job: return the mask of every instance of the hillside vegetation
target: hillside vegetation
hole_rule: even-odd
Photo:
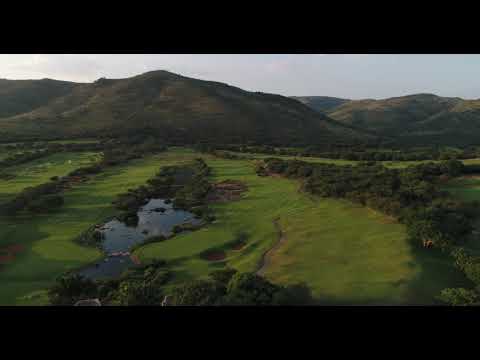
[[[322,108],[326,114],[339,122],[360,128],[366,131],[372,131],[381,136],[395,139],[398,143],[411,144],[467,145],[477,143],[480,129],[480,100],[466,100],[459,98],[442,97],[431,94],[417,94],[378,100],[369,99],[361,100],[352,100],[340,103],[336,106]],[[312,101],[303,100],[303,102],[318,111],[322,110]]]
[[[10,117],[20,114],[29,112],[39,107],[47,104],[54,99],[65,95],[74,89],[78,84],[70,82],[47,79],[37,80],[12,80],[0,79],[0,118]]]
[[[128,134],[132,132],[154,134],[171,142],[186,143],[219,140],[234,142],[252,142],[294,144],[316,143],[366,137],[364,133],[338,123],[295,100],[284,96],[247,91],[222,83],[198,80],[163,71],[153,71],[135,77],[123,79],[99,79],[93,83],[72,85],[65,95],[47,99],[37,107],[26,108],[24,113],[8,112],[0,119],[2,139],[12,139],[92,137],[113,137]]]

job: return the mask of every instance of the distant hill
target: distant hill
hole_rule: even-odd
[[[351,100],[339,98],[324,96],[297,96],[292,98],[296,99],[315,110],[320,112],[325,113]]]
[[[417,94],[378,100],[367,99],[363,100],[349,100],[324,112],[334,120],[373,132],[380,136],[392,138],[401,143],[423,145],[439,144],[446,145],[457,145],[478,144],[480,140],[480,100],[466,100],[459,98],[442,97],[431,94]]]
[[[198,80],[163,71],[155,71],[124,79],[100,79],[92,83],[82,84],[48,81],[51,91],[43,96],[40,90],[33,90],[45,86],[45,80],[31,81],[30,93],[40,94],[36,102],[24,101],[21,106],[0,110],[0,136],[4,139],[22,139],[33,138],[97,136],[118,136],[142,132],[172,141],[194,142],[204,140],[231,142],[252,142],[294,144],[309,143],[316,144],[328,141],[371,138],[372,137],[351,127],[348,123],[341,124],[295,100],[284,96],[246,91],[223,83]],[[21,92],[12,91],[9,96],[13,101]]]
[[[41,106],[46,104],[53,99],[68,94],[77,84],[70,82],[47,79],[37,80],[12,80],[0,79],[0,118],[8,117],[31,111]]]

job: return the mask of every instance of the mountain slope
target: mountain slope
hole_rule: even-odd
[[[324,96],[297,96],[292,98],[296,99],[315,110],[319,112],[325,113],[351,100],[339,98]]]
[[[14,80],[0,79],[0,118],[12,116],[31,111],[49,102],[54,99],[68,94],[77,84],[70,82],[47,79],[37,80]]]
[[[393,138],[401,143],[410,144],[442,144],[463,145],[477,143],[480,136],[480,100],[464,100],[460,98],[442,97],[430,94],[417,94],[380,100],[367,99],[363,100],[350,100],[328,110],[326,114],[337,121],[373,132],[380,136]]]
[[[350,127],[339,124],[296,100],[278,95],[250,92],[221,83],[192,79],[164,71],[155,71],[125,79],[100,79],[90,84],[76,84],[67,95],[54,98],[47,103],[28,112],[0,119],[2,126],[0,130],[5,137],[43,138],[54,135],[67,137],[78,136],[116,136],[144,132],[172,141],[191,142],[205,140],[232,142],[256,141],[287,144],[304,143],[320,143],[326,141],[335,141],[339,139],[364,138],[369,136]]]

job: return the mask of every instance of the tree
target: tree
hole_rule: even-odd
[[[172,305],[202,306],[211,306],[217,304],[221,297],[225,295],[225,287],[218,283],[218,282],[202,280],[199,280],[187,283],[175,288],[172,293]]]
[[[271,283],[265,279],[253,273],[247,273],[237,273],[232,277],[227,286],[227,294],[224,299],[224,303],[227,305],[271,305],[274,294],[279,290],[279,287]]]
[[[313,300],[312,297],[310,288],[305,284],[298,284],[288,285],[283,287],[274,294],[272,301],[272,305],[306,305],[311,304]]]
[[[60,277],[52,288],[48,292],[50,302],[54,305],[73,305],[76,301],[96,296],[97,292],[97,286],[92,280],[76,274],[77,275],[67,275]]]
[[[209,275],[213,280],[218,282],[226,286],[234,275],[237,273],[237,270],[229,268],[226,269],[218,270],[217,270],[213,272]]]
[[[118,295],[118,299],[121,305],[131,306],[142,305],[157,305],[161,303],[162,295],[161,289],[156,286],[152,286],[148,283],[144,282],[130,281],[123,281],[119,287]]]

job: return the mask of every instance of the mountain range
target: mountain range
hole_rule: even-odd
[[[91,83],[78,83],[48,79],[36,80],[12,80],[0,79],[0,138],[3,142],[12,141],[81,137],[113,137],[144,133],[172,143],[193,143],[201,141],[229,143],[253,143],[287,145],[318,145],[328,143],[379,142],[392,142],[405,145],[461,145],[476,144],[480,136],[480,101],[437,96],[432,94],[417,94],[378,100],[369,99],[355,100],[323,96],[304,96],[290,97],[258,92],[250,92],[224,83],[194,79],[165,71],[154,71],[123,79],[100,79]]]
[[[346,124],[337,122],[294,99],[279,95],[247,91],[223,83],[193,79],[165,71],[155,71],[124,79],[99,79],[92,83],[73,83],[48,79],[36,80],[0,80],[0,135],[3,140],[42,139],[64,137],[112,137],[144,132],[162,139],[187,143],[202,141],[214,141],[238,143],[251,142],[281,144],[309,144],[367,138],[371,136]]]

